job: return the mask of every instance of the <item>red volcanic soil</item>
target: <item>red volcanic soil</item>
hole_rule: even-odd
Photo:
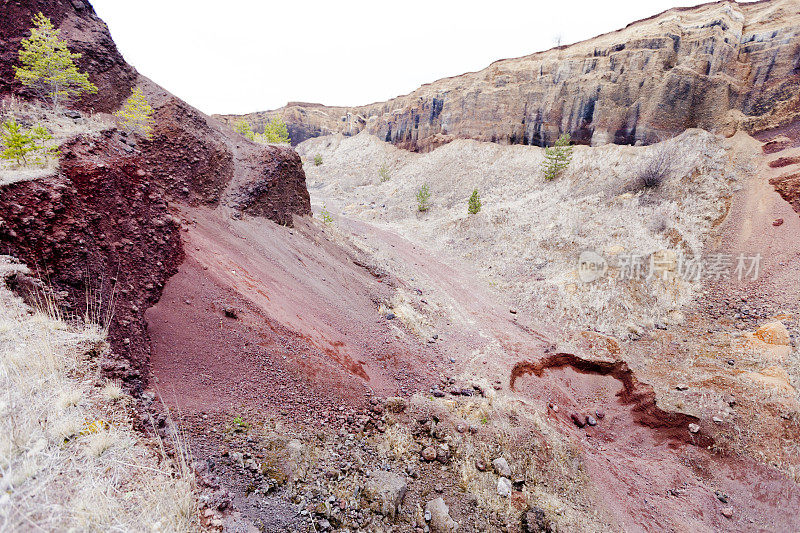
[[[110,317],[109,332],[113,358],[103,363],[104,370],[112,377],[122,379],[130,390],[138,391],[147,380],[146,363],[150,348],[142,312],[157,301],[165,280],[176,271],[182,255],[178,225],[138,155],[129,153],[118,134],[109,130],[98,138],[78,137],[62,146],[61,173],[49,178],[19,182],[4,186],[0,198],[0,246],[3,253],[12,253],[29,265],[32,270],[59,291],[64,291],[59,303],[80,317],[86,313],[87,299],[100,309],[99,321]]]
[[[186,207],[181,214],[191,222],[183,235],[187,257],[176,275],[167,282],[162,299],[146,313],[153,345],[152,368],[166,396],[184,408],[216,410],[244,406],[285,410],[289,416],[303,418],[323,405],[330,409],[341,403],[361,405],[370,394],[385,395],[412,392],[433,379],[429,364],[438,357],[426,344],[393,336],[391,322],[378,312],[378,302],[391,296],[391,279],[377,277],[354,262],[354,253],[331,241],[331,237],[301,218],[293,230],[250,217],[239,220],[229,218],[230,211]]]
[[[688,415],[664,412],[655,406],[652,390],[638,382],[624,363],[600,363],[579,358],[569,354],[557,354],[537,362],[518,365],[513,373],[516,392],[536,405],[564,432],[580,442],[596,494],[625,531],[800,531],[800,516],[795,512],[800,506],[800,487],[775,470],[747,458],[725,456],[709,452],[711,441],[702,431],[692,435],[688,430],[688,423],[702,423]],[[579,428],[572,417],[584,424],[588,416],[593,417],[592,423]],[[726,507],[736,508],[730,517],[723,516]]]

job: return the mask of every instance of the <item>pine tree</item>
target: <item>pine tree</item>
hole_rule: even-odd
[[[0,154],[0,158],[10,160],[15,160],[17,164],[27,166],[29,162],[26,156],[30,153],[40,153],[46,157],[52,150],[44,146],[43,142],[52,139],[51,135],[43,126],[36,126],[25,131],[22,128],[13,118],[5,122],[0,133],[0,141],[5,148]],[[38,154],[34,162],[42,162]]]
[[[40,12],[32,20],[34,26],[29,37],[22,40],[19,56],[22,67],[15,67],[16,76],[24,85],[33,89],[41,98],[50,102],[55,110],[60,104],[68,102],[70,98],[86,93],[97,93],[97,87],[89,81],[88,74],[79,71],[74,61],[82,55],[70,52],[65,41],[59,38],[60,30],[55,29],[51,21]]]
[[[423,184],[419,190],[417,191],[416,196],[418,207],[418,211],[422,212],[427,211],[429,207],[428,203],[431,196],[428,184]]]
[[[479,194],[477,189],[474,189],[469,199],[468,204],[468,214],[477,214],[480,210],[482,206]]]
[[[287,126],[282,117],[276,115],[269,120],[265,126],[264,133],[255,135],[255,141],[264,144],[272,143],[279,144],[289,144],[290,140]]]
[[[121,127],[127,131],[140,133],[148,138],[152,135],[154,121],[152,117],[153,110],[141,89],[137,87],[132,92],[121,109],[113,114],[118,118]]]
[[[384,165],[382,165],[379,170],[378,173],[380,180],[382,183],[390,180],[390,172],[388,168]]]
[[[570,134],[562,134],[553,146],[545,149],[545,158],[542,165],[545,179],[551,180],[559,176],[569,165],[571,161],[573,148],[570,142]]]
[[[234,130],[238,133],[244,136],[250,140],[255,140],[255,135],[249,122],[243,119],[240,119],[234,123]]]

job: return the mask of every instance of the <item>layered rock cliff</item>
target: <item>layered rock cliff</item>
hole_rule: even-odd
[[[498,61],[481,71],[435,81],[407,95],[384,102],[356,107],[336,107],[294,102],[278,110],[246,115],[257,129],[270,117],[278,113],[288,122],[293,144],[315,136],[340,132],[348,136],[364,130],[404,148],[425,151],[459,137],[510,144],[546,145],[552,143],[560,133],[569,132],[576,142],[586,144],[619,144],[650,143],[694,127],[729,133],[740,127],[752,133],[785,123],[800,115],[800,0],[767,0],[753,3],[718,2],[691,8],[675,8],[617,31],[584,41],[519,58]]]

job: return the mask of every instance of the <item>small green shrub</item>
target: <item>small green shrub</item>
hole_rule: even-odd
[[[480,210],[482,206],[479,194],[477,189],[474,189],[468,201],[468,214],[477,214]]]
[[[319,166],[323,164],[323,160],[321,155],[320,154],[316,154],[314,157],[313,161],[315,166]]]
[[[13,160],[19,165],[27,166],[30,162],[37,163],[42,163],[46,161],[46,157],[54,152],[54,147],[45,147],[44,142],[53,138],[48,130],[41,126],[35,126],[25,131],[14,119],[9,119],[3,125],[0,135],[0,142],[5,148],[0,154],[0,159]],[[35,157],[31,161],[27,160],[30,153]]]
[[[234,431],[247,431],[251,425],[240,416],[236,416],[232,421],[234,427]]]
[[[262,144],[290,144],[290,139],[287,126],[282,117],[275,115],[266,123],[263,134],[255,134],[254,140]]]
[[[327,210],[326,204],[323,204],[323,206],[320,214],[322,221],[326,224],[331,224],[335,221],[334,220],[331,213]]]
[[[126,131],[139,133],[148,138],[152,135],[154,121],[152,117],[153,110],[141,89],[137,87],[133,89],[132,93],[126,101],[121,109],[114,113],[118,120],[121,127]]]
[[[429,202],[431,195],[428,184],[423,184],[421,188],[416,192],[416,196],[418,211],[423,212],[429,210]]]
[[[250,140],[255,140],[255,135],[249,122],[243,119],[240,119],[235,122],[233,126],[234,130],[245,137]]]
[[[571,161],[573,148],[570,142],[570,134],[562,134],[553,146],[545,149],[545,158],[542,164],[545,179],[550,180],[554,179],[559,176],[569,165]]]
[[[379,170],[378,174],[382,183],[390,180],[390,173],[388,169],[385,165],[382,165]]]

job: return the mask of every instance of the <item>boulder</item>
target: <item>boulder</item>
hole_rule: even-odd
[[[544,511],[538,507],[532,507],[523,513],[521,520],[521,529],[523,533],[551,533],[553,530],[551,523],[547,518]]]
[[[768,344],[786,346],[790,346],[790,339],[789,334],[785,326],[779,321],[773,321],[760,326],[756,331],[754,335],[757,338]]]
[[[511,495],[512,490],[512,486],[511,482],[508,478],[504,477],[499,477],[497,484],[497,492],[499,496],[503,497],[507,497]]]
[[[439,497],[427,503],[425,509],[425,518],[428,520],[430,529],[432,533],[455,533],[458,529],[458,523],[453,520],[449,514],[449,509],[443,498]]]
[[[507,461],[504,457],[500,457],[493,460],[492,464],[495,471],[499,476],[507,477],[511,477],[511,469]]]
[[[405,478],[395,473],[383,471],[376,471],[369,479],[366,485],[363,493],[373,510],[389,517],[395,517],[398,512],[404,496],[407,490],[407,484]]]

